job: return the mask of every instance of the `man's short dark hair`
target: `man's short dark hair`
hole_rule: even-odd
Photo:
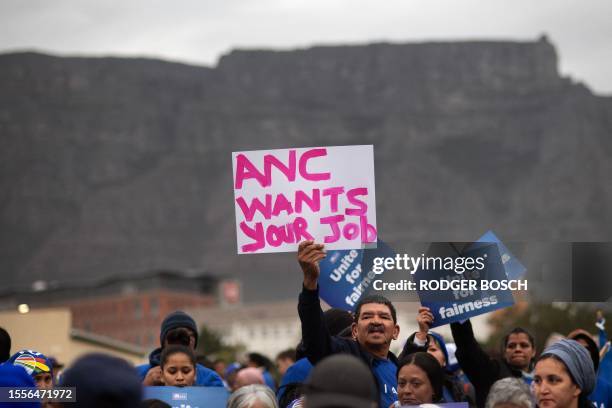
[[[392,317],[394,323],[398,323],[397,322],[396,310],[391,301],[385,297],[380,295],[370,295],[363,298],[356,304],[354,320],[356,323],[359,319],[361,308],[363,305],[372,303],[383,304],[387,306],[390,310]]]
[[[289,359],[295,362],[296,360],[296,350],[294,349],[287,349],[282,351],[276,356],[276,360],[280,360]]]
[[[247,355],[248,360],[252,363],[257,367],[264,367],[268,370],[270,370],[273,366],[272,362],[265,356],[259,353],[253,352]]]

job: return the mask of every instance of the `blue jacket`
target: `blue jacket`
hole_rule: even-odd
[[[222,379],[216,372],[197,363],[196,368],[196,377],[195,386],[224,387]],[[161,347],[152,351],[149,357],[149,362],[135,367],[142,381],[146,376],[147,372],[152,368],[160,365]]]
[[[331,336],[324,323],[323,312],[320,306],[319,290],[309,290],[304,287],[299,297],[298,308],[302,329],[302,339],[305,353],[309,361],[314,365],[327,356],[338,353],[344,353],[354,355],[366,363],[376,380],[379,391],[379,405],[383,408],[388,408],[390,404],[397,400],[397,379],[396,375],[398,362],[397,357],[390,351],[385,361],[374,356],[361,347],[355,340]]]
[[[274,379],[270,373],[266,370],[264,370],[262,374],[264,379],[265,384],[274,392],[276,391],[276,383]]]
[[[287,370],[281,381],[280,385],[277,392],[277,399],[280,401],[285,393],[288,385],[293,384],[300,384],[305,382],[312,369],[312,365],[307,358],[302,358],[290,366]]]

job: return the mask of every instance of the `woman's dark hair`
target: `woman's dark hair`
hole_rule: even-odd
[[[293,361],[297,361],[296,358],[296,350],[294,349],[287,349],[277,354],[275,360],[278,360],[289,359]]]
[[[190,346],[190,337],[194,335],[189,329],[181,327],[170,330],[167,332],[165,339],[168,345],[179,345]]]
[[[196,356],[194,352],[191,348],[181,345],[169,345],[164,348],[161,354],[160,361],[160,366],[163,367],[166,363],[169,357],[174,354],[178,353],[182,353],[188,356],[190,361],[195,368],[196,364]]]
[[[507,333],[505,337],[503,338],[501,354],[503,357],[505,354],[505,350],[507,346],[509,339],[512,334],[519,334],[523,333],[523,334],[527,335],[530,344],[533,349],[535,349],[535,340],[534,336],[525,329],[517,327]],[[528,369],[532,371],[535,366],[536,361],[534,356],[530,361]]]
[[[431,384],[434,393],[432,402],[438,402],[442,399],[443,393],[444,371],[438,362],[437,359],[427,352],[417,352],[408,355],[401,359],[398,365],[397,374],[399,377],[399,373],[402,367],[413,364],[423,370],[426,374]]]
[[[171,405],[168,404],[158,399],[148,399],[144,400],[140,403],[139,408],[171,408]]]
[[[504,348],[505,349],[507,345],[510,335],[515,334],[519,334],[523,333],[527,335],[532,348],[535,348],[535,340],[533,336],[526,330],[520,327],[515,328],[509,332],[507,334],[504,338],[502,344]]]

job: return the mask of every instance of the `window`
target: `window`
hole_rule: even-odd
[[[134,299],[134,317],[137,319],[139,319],[143,317],[142,303],[140,299],[136,299],[135,301]]]
[[[158,317],[159,313],[159,303],[157,299],[156,298],[152,298],[149,303],[150,307],[150,313],[152,317]]]

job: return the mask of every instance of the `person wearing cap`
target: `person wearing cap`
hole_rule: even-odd
[[[417,316],[417,321],[419,330],[411,335],[407,340],[399,357],[400,360],[407,356],[417,352],[426,352],[432,355],[444,370],[443,395],[445,402],[468,402],[471,406],[475,405],[474,401],[464,390],[464,383],[457,377],[453,375],[450,369],[449,356],[444,338],[439,334],[429,330],[433,320],[433,316],[427,307],[420,307]]]
[[[21,350],[11,356],[7,362],[9,364],[22,367],[32,378],[35,382],[38,389],[48,389],[52,388],[54,384],[53,377],[53,366],[50,360],[43,354],[32,350]]]
[[[563,339],[545,349],[537,361],[534,372],[533,388],[538,408],[592,408],[593,406],[587,397],[594,390],[596,379],[595,372],[592,360],[586,348],[574,340]]]
[[[303,288],[299,297],[298,310],[302,328],[302,340],[306,355],[312,364],[316,366],[319,361],[332,354],[341,353],[351,354],[359,358],[367,365],[378,384],[380,407],[387,408],[397,400],[397,358],[390,350],[391,341],[398,339],[400,329],[397,320],[395,306],[383,296],[366,296],[357,303],[353,322],[351,328],[351,339],[331,336],[325,325],[319,297],[318,279],[320,274],[319,263],[325,256],[324,246],[313,241],[304,241],[299,244],[297,258],[303,273]]]
[[[141,378],[143,385],[150,386],[159,385],[163,385],[161,379],[160,358],[164,347],[171,344],[178,344],[186,346],[195,351],[197,345],[198,335],[197,325],[191,316],[181,311],[176,311],[166,316],[161,325],[160,338],[160,343],[161,347],[154,350],[150,353],[149,362],[136,367],[138,373]],[[214,371],[205,367],[200,364],[196,364],[196,380],[195,385],[200,386],[224,387],[223,381],[219,375]]]
[[[55,403],[53,407],[74,408],[133,408],[139,406],[142,395],[142,387],[141,380],[131,364],[120,358],[100,353],[90,353],[79,358],[68,368],[62,374],[59,385],[63,387],[74,387],[76,391],[76,402]]]
[[[30,387],[35,387],[36,385],[31,375],[26,371],[24,367],[20,365],[4,364],[0,363],[0,387],[5,387],[15,389]],[[17,403],[13,402],[0,402],[0,408],[40,408],[41,404],[38,402],[21,402]]]
[[[587,349],[591,358],[597,377],[595,388],[588,398],[596,408],[608,408],[612,407],[612,386],[608,380],[598,372],[599,364],[600,363],[599,348],[590,334],[585,330],[581,329],[577,329],[568,334],[568,339],[574,340]]]
[[[324,359],[314,367],[305,385],[303,407],[308,408],[374,408],[378,406],[378,390],[372,372],[362,360],[354,356],[345,354],[337,354]]]

